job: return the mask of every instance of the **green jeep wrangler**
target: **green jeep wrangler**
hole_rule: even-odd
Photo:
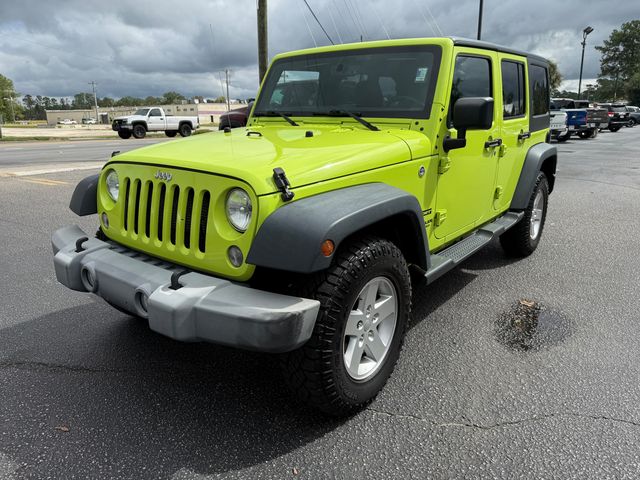
[[[553,190],[557,159],[556,148],[544,142],[549,128],[549,79],[546,59],[489,43],[455,38],[428,38],[370,42],[312,49],[278,55],[270,66],[246,127],[159,144],[112,156],[100,173],[79,182],[69,208],[78,215],[99,214],[100,228],[92,239],[76,225],[59,229],[52,237],[56,278],[70,289],[97,294],[118,309],[148,320],[151,329],[179,341],[201,341],[280,354],[285,380],[303,401],[333,415],[351,414],[366,405],[383,388],[397,361],[411,312],[412,277],[432,282],[498,236],[508,255],[527,256],[537,248],[543,230],[549,193]]]

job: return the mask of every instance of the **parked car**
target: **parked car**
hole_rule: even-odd
[[[630,117],[629,113],[628,113],[624,104],[600,103],[599,102],[598,106],[607,110],[609,118],[609,122],[608,129],[613,132],[619,131],[622,127],[628,124]]]
[[[64,119],[57,122],[57,123],[61,125],[75,125],[78,123],[74,120],[68,119]]]
[[[635,125],[636,125],[640,124],[640,108],[636,106],[631,106],[627,105],[626,108],[627,112],[628,112],[630,117],[630,121]]]
[[[95,118],[83,118],[82,121],[82,123],[88,125],[92,125],[97,123]]]
[[[589,125],[587,122],[587,113],[586,109],[569,109],[563,108],[553,99],[550,104],[550,109],[552,113],[559,112],[564,112],[567,116],[567,129],[566,133],[556,136],[558,142],[563,142],[569,139],[572,134],[577,134],[582,137],[587,135],[591,136],[593,131],[594,126]]]
[[[70,209],[78,215],[98,214],[99,230],[94,238],[77,226],[62,227],[52,235],[56,279],[71,289],[96,294],[120,310],[146,319],[151,329],[178,341],[202,341],[278,354],[286,383],[303,401],[331,415],[350,415],[367,406],[384,386],[397,363],[412,311],[412,274],[423,276],[435,295],[441,277],[497,238],[508,255],[523,257],[533,254],[542,238],[550,194],[554,189],[558,151],[544,140],[549,132],[549,64],[544,58],[507,47],[467,39],[429,38],[369,42],[312,49],[276,55],[268,70],[246,128],[128,151],[112,157],[99,173],[80,181],[73,194]],[[276,95],[281,83],[300,86]]]
[[[550,139],[554,139],[559,142],[563,142],[569,139],[569,132],[567,124],[567,113],[561,110],[556,107],[552,106],[550,113]]]
[[[246,106],[236,109],[231,110],[221,115],[219,121],[219,130],[222,130],[227,127],[234,128],[246,126],[249,115],[253,106],[253,102],[249,102]]]
[[[175,137],[178,133],[184,137],[190,136],[193,130],[199,127],[199,116],[177,116],[167,115],[161,107],[153,107],[151,108],[142,108],[136,111],[133,115],[117,117],[112,121],[112,129],[117,132],[120,138],[127,139],[133,135],[134,138],[140,139],[145,137],[147,132],[158,131],[164,131],[168,137]]]
[[[584,139],[589,138],[595,138],[599,130],[608,126],[608,116],[605,109],[590,107],[588,100],[577,100],[565,98],[554,98],[552,101],[556,107],[566,111],[571,110],[575,111],[586,110],[586,119],[584,125],[577,120],[573,124],[574,128],[571,128],[566,139],[568,139],[573,133]],[[579,117],[582,118],[580,113]]]

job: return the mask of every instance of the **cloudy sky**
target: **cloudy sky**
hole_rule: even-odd
[[[71,0],[64,1],[36,0],[0,0],[0,73],[12,79],[19,93],[60,97],[90,90],[89,80],[98,82],[98,95],[110,97],[159,95],[172,89],[189,96],[198,95],[213,97],[222,94],[220,70],[231,69],[231,98],[254,96],[257,88],[256,0],[139,0],[135,1]],[[579,73],[581,31],[589,24],[595,31],[588,37],[583,82],[588,84],[599,72],[599,53],[593,48],[624,22],[640,18],[640,0],[484,0],[483,39],[540,54],[556,61],[566,81],[564,86],[576,88]],[[447,35],[475,38],[479,0],[307,0],[335,43],[374,39]],[[269,0],[269,54],[330,43],[301,0]]]

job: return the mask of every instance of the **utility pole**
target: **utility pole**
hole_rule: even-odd
[[[267,15],[267,0],[257,0],[257,19],[258,41],[258,53],[259,75],[259,83],[261,84],[267,69],[268,51]]]
[[[5,96],[4,100],[8,101],[10,107],[12,119],[12,123],[15,123],[15,114],[13,104],[13,97],[7,98]]]
[[[227,69],[225,69],[226,85],[226,95],[227,111],[231,110],[230,109],[229,89],[229,70]]]
[[[95,81],[92,81],[88,83],[93,86],[92,87],[94,97],[94,101],[96,118],[96,123],[99,123],[98,108],[96,92],[96,85],[97,85]]]
[[[483,0],[480,0],[479,3],[478,27],[477,32],[477,40],[481,40],[482,23],[483,13]]]

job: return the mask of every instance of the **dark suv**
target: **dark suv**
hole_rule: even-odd
[[[253,100],[246,105],[246,106],[236,109],[231,110],[221,115],[219,121],[219,130],[222,130],[227,127],[232,128],[242,127],[246,126],[249,115],[253,106]]]
[[[627,125],[630,119],[630,115],[627,111],[626,106],[622,104],[600,103],[598,107],[606,109],[608,113],[609,119],[609,131],[616,132],[624,126]]]

